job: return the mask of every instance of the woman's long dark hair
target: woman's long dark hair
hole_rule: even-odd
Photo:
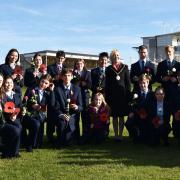
[[[17,52],[18,54],[18,58],[16,62],[17,63],[19,61],[20,55],[17,49],[13,48],[12,50],[11,48],[6,56],[5,60],[5,64],[9,64],[9,57],[12,52]]]

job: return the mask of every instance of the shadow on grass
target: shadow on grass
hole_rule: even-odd
[[[109,139],[104,143],[100,145],[92,145],[76,146],[64,148],[60,148],[60,164],[69,165],[89,166],[98,165],[103,165],[107,164],[114,165],[120,164],[128,166],[156,166],[163,167],[167,168],[180,166],[180,147],[178,147],[174,141],[174,139],[170,139],[171,144],[170,147],[165,147],[161,146],[153,148],[141,144],[135,145],[126,137],[122,143],[118,143],[113,141],[113,139]]]

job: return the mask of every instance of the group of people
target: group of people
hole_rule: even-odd
[[[110,116],[112,118],[114,133],[114,140],[118,142],[122,141],[123,131],[125,125],[127,129],[130,137],[136,143],[145,143],[154,146],[158,145],[162,138],[164,145],[169,146],[168,135],[172,129],[175,137],[180,145],[180,63],[174,59],[174,49],[171,45],[165,47],[167,59],[159,63],[156,71],[153,63],[148,60],[148,48],[143,45],[139,47],[139,59],[136,63],[132,64],[129,72],[128,66],[121,61],[120,52],[117,50],[112,50],[110,57],[106,51],[99,54],[98,66],[89,71],[86,67],[86,62],[82,59],[78,59],[75,63],[73,69],[68,68],[65,62],[65,51],[57,51],[55,63],[47,66],[43,63],[41,54],[35,54],[31,68],[23,70],[19,63],[19,52],[15,49],[11,49],[8,53],[5,59],[5,63],[0,65],[0,131],[0,135],[2,142],[2,158],[7,158],[20,157],[19,149],[20,145],[25,148],[27,152],[33,152],[33,149],[41,147],[43,143],[44,131],[45,127],[48,142],[53,144],[58,147],[76,144],[101,143],[108,137],[109,132]],[[152,84],[158,81],[161,85],[156,88],[153,93]],[[22,86],[26,87],[25,93],[22,93]],[[173,118],[172,128],[170,122],[171,114]],[[80,132],[80,124],[82,124],[82,135]],[[127,122],[123,121],[127,115]],[[111,64],[108,65],[109,59]]]

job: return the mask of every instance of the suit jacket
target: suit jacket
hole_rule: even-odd
[[[79,81],[78,81],[74,79],[72,79],[72,83],[75,84],[79,86],[81,90],[82,98],[83,107],[87,107],[87,106],[89,103],[90,94],[89,90],[91,89],[91,83],[92,85],[91,78],[91,73],[87,70],[83,70],[79,79]],[[86,82],[86,85],[84,86],[83,87],[81,82],[84,81]],[[75,75],[74,72],[73,75]]]
[[[172,93],[173,96],[172,97],[170,100],[171,105],[172,109],[172,113],[174,114],[177,110],[180,110],[180,85],[179,87],[178,85],[174,87]]]
[[[155,81],[155,71],[154,64],[152,62],[148,61],[146,62],[144,70],[142,70],[140,64],[138,60],[136,63],[135,61],[135,63],[131,65],[130,78],[132,83],[134,87],[133,86],[133,91],[136,91],[140,89],[139,86],[139,82],[134,80],[133,77],[134,79],[134,76],[140,77],[139,76],[145,73],[150,75],[151,76],[151,80],[149,85],[149,89],[152,89],[152,85]]]
[[[134,95],[133,93],[132,95],[130,105],[129,103],[130,107],[129,108],[130,112],[135,112],[141,108],[144,108],[145,111],[148,112],[148,105],[150,104],[150,100],[151,102],[153,98],[154,100],[154,93],[150,90],[149,90],[146,95],[145,100],[144,97],[142,97],[141,91],[137,91],[135,94],[137,94],[138,97],[134,99],[133,97]]]
[[[83,109],[82,102],[81,92],[79,87],[75,85],[71,84],[70,92],[71,92],[70,98],[72,103],[75,103],[78,107],[77,111],[73,110],[70,107],[70,112],[71,118],[69,122],[68,122],[71,129],[71,130],[73,129],[74,131],[75,127],[75,123],[76,119],[75,120],[76,114],[78,114]],[[67,97],[65,93],[65,90],[63,84],[56,86],[54,91],[55,95],[55,103],[54,112],[56,115],[56,119],[58,119],[60,114],[66,114],[67,101]]]
[[[176,71],[175,73],[173,73],[170,75],[175,77],[177,76],[176,73],[177,72],[179,71],[180,71],[180,63],[174,60],[173,59],[173,63],[172,68],[169,68],[167,62],[167,60],[165,60],[163,61],[158,64],[156,78],[159,83],[161,83],[165,90],[166,94],[166,96],[168,96],[169,97],[171,93],[173,87],[177,85],[177,82],[175,82],[175,83],[170,80],[166,82],[165,83],[162,79],[163,77],[168,75],[168,71],[172,71],[173,67],[174,69],[175,67]]]
[[[56,86],[54,91],[55,95],[55,111],[57,115],[58,117],[58,115],[66,113],[67,95],[66,97],[65,90],[63,84],[62,84],[58,86]],[[72,100],[76,103],[77,106],[78,104],[78,111],[76,111],[70,110],[70,114],[71,114],[82,111],[82,100],[80,88],[78,86],[71,84],[71,88],[70,88],[72,92],[71,99]]]
[[[170,105],[168,101],[164,100],[163,107],[163,117],[164,125],[169,125],[170,121],[170,117],[171,111]],[[152,123],[153,118],[157,116],[157,101],[156,99],[152,99],[149,104],[148,106],[149,118]]]
[[[32,108],[32,105],[36,103],[32,101],[32,97],[42,108],[45,108],[47,106],[51,106],[51,107],[55,105],[55,99],[54,94],[55,93],[51,92],[45,90],[43,93],[42,98],[40,101],[39,91],[38,87],[33,88],[35,89],[29,88],[27,89],[25,93],[25,97],[26,96],[28,97],[27,104],[28,105],[26,105],[29,112],[33,113],[38,112]],[[39,111],[39,112],[35,114],[34,118],[36,118],[40,120],[40,121],[44,121],[44,120],[46,117],[45,112]],[[23,99],[23,104],[25,104],[25,99]],[[42,110],[45,111],[46,111],[46,109]]]
[[[34,72],[34,68],[30,68],[26,69],[24,76],[24,85],[29,88],[33,88],[37,86],[39,81],[39,78],[38,77],[34,77],[33,72]]]
[[[94,94],[98,92],[97,88],[100,87],[102,88],[102,93],[104,93],[105,83],[105,74],[102,74],[100,68],[101,67],[98,67],[91,70],[91,76],[92,84],[91,89],[93,94]]]
[[[55,78],[55,76],[60,74],[60,73],[58,69],[56,62],[55,64],[52,64],[47,67],[47,71],[49,75],[50,74],[52,78]],[[62,69],[67,67],[64,65],[63,64]]]
[[[2,104],[5,105],[6,102],[14,102],[15,106],[15,108],[20,108],[21,110],[22,104],[22,103],[20,95],[18,93],[14,93],[13,96],[12,100],[10,97],[9,97],[5,95],[2,100]],[[19,128],[20,123],[20,119],[21,117],[20,112],[18,115],[15,121],[10,120],[10,114],[4,112],[4,117],[7,122],[11,124],[18,125]],[[3,107],[4,109],[4,106]]]

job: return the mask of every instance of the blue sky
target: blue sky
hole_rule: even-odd
[[[180,31],[180,19],[179,13],[180,1],[176,0],[167,1],[157,0],[88,0],[33,0],[29,1],[25,0],[15,0],[17,1],[8,0],[4,1],[0,0],[0,62],[3,63],[6,53],[12,48],[17,48],[22,53],[31,52],[41,50],[56,50],[61,49],[66,51],[93,54],[98,54],[103,51],[109,52],[113,49],[119,49],[121,53],[121,57],[124,59],[125,63],[130,64],[138,59],[137,52],[132,47],[141,45],[142,41],[141,37],[155,35],[177,31]]]

